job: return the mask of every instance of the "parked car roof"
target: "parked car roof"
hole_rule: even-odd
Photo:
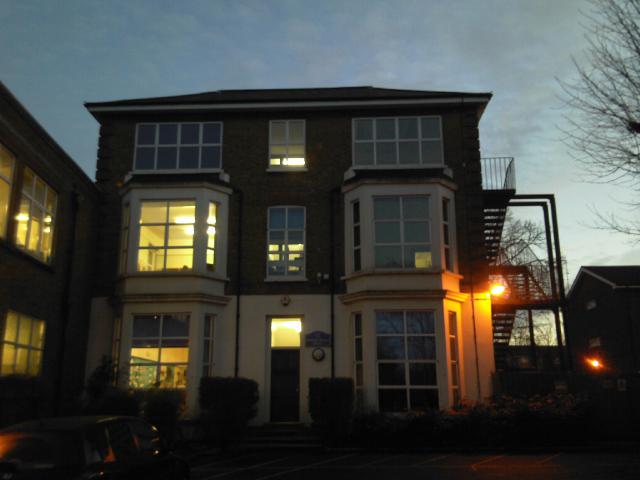
[[[76,430],[85,428],[89,426],[105,422],[109,422],[117,420],[132,420],[136,417],[114,416],[71,416],[69,417],[58,417],[41,419],[24,422],[10,426],[0,431],[0,433],[18,431],[39,431],[37,430],[49,431]]]

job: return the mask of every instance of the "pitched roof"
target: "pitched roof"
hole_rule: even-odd
[[[570,296],[583,275],[589,275],[606,284],[614,289],[635,288],[640,288],[640,265],[633,265],[629,266],[585,266],[581,267],[567,295]]]
[[[460,99],[475,100],[480,103],[486,103],[491,99],[492,93],[456,92],[378,88],[370,86],[357,86],[353,87],[309,88],[264,89],[242,90],[220,90],[184,95],[85,103],[86,108],[90,110],[103,107],[120,107],[151,106],[213,104],[223,103],[227,104],[289,102],[363,101],[370,100],[414,100]]]

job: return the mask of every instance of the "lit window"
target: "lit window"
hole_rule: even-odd
[[[279,120],[270,122],[270,146],[269,169],[276,169],[291,170],[304,168],[306,164],[305,157],[305,120]]]
[[[209,211],[207,221],[207,246],[206,261],[207,269],[211,271],[215,270],[215,259],[216,237],[217,208],[217,203],[211,202],[209,204]]]
[[[360,216],[360,205],[359,201],[355,201],[352,205],[353,233],[353,268],[355,272],[361,270],[361,239]]]
[[[453,271],[453,260],[451,250],[450,211],[450,200],[446,198],[442,198],[442,203],[443,234],[444,262],[445,269],[449,271]]]
[[[193,240],[195,229],[195,201],[142,201],[140,215],[140,231],[138,247],[138,271],[169,271],[190,270],[193,266]]]
[[[423,269],[432,267],[432,256],[430,242],[429,209],[429,198],[425,196],[395,196],[391,197],[374,197],[375,265],[379,268],[410,268]]]
[[[434,409],[438,409],[438,397],[436,367],[436,349],[433,311],[390,311],[388,312],[376,312],[378,391],[379,409],[383,412],[401,412]]]
[[[0,143],[0,238],[5,238],[6,232],[10,198],[15,162],[14,156],[5,148]]]
[[[460,366],[459,361],[458,336],[457,313],[452,311],[448,311],[449,333],[449,341],[451,368],[452,403],[452,404],[457,406],[460,402],[460,374],[459,370]]]
[[[189,314],[164,314],[162,315],[136,315],[133,319],[133,330],[130,357],[130,366],[129,383],[132,388],[186,388],[189,351],[188,343],[189,329]]]
[[[206,314],[204,320],[203,350],[203,358],[202,377],[213,376],[214,356],[214,322],[215,316],[210,314]]]
[[[6,375],[17,374],[35,376],[40,374],[44,344],[45,322],[8,310],[6,317],[2,344],[0,344],[1,356],[0,375]]]
[[[119,269],[120,273],[126,273],[127,266],[128,252],[129,233],[130,213],[130,205],[126,204],[123,209],[122,222],[121,240],[120,247],[120,264]]]
[[[355,395],[356,405],[357,409],[362,410],[364,406],[363,387],[363,346],[362,323],[362,315],[356,312],[353,316],[354,338],[354,375]]]
[[[24,249],[29,253],[49,263],[52,257],[53,240],[57,199],[57,194],[40,178],[29,168],[25,166],[23,175],[22,190],[18,214],[16,216],[16,242],[17,246]]]
[[[137,124],[135,159],[135,171],[160,171],[212,169],[216,170],[221,168],[222,130],[222,122],[214,122],[210,123],[175,123]]]
[[[304,275],[305,263],[305,209],[301,207],[271,207],[268,211],[268,240],[267,263],[267,275],[273,277],[283,276],[300,277]]]
[[[420,166],[432,166],[436,167],[444,165],[442,147],[441,120],[439,116],[429,117],[368,118],[354,119],[353,126],[353,165],[357,167]]]
[[[273,318],[271,321],[271,348],[297,348],[301,346],[300,335],[302,328],[301,319],[297,318]]]

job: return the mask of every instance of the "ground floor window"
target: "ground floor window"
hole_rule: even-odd
[[[459,362],[458,343],[457,334],[458,330],[457,325],[457,316],[456,312],[450,311],[448,313],[450,352],[450,370],[452,390],[452,401],[453,405],[458,405],[460,402]]]
[[[213,376],[213,369],[214,361],[213,363],[214,343],[214,322],[215,316],[210,314],[205,315],[204,324],[203,349],[203,364],[202,377]]]
[[[132,388],[185,388],[189,353],[188,337],[189,333],[189,314],[151,314],[149,315],[135,315],[133,319],[132,340],[130,355],[130,372],[129,383]]]
[[[4,327],[3,340],[0,346],[1,355],[0,374],[5,375],[18,374],[36,376],[40,374],[44,344],[45,322],[8,310]]]
[[[353,315],[354,337],[354,374],[355,398],[356,408],[360,410],[364,408],[363,385],[363,349],[362,326],[362,317],[361,313],[356,313]]]
[[[378,384],[378,394],[379,410],[383,412],[405,412],[438,408],[438,397],[436,367],[435,316],[433,311],[377,311],[376,318]]]

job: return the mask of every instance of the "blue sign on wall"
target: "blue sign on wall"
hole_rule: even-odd
[[[305,335],[305,347],[331,347],[331,335],[328,333],[320,331],[314,331]]]

